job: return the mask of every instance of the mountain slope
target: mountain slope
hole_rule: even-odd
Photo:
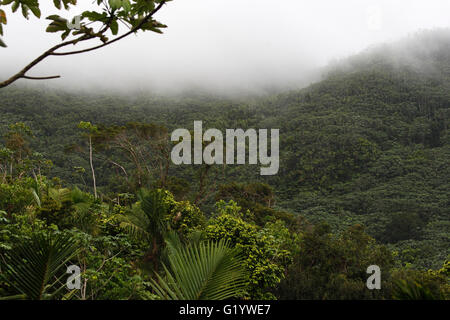
[[[80,140],[80,133],[76,126],[79,121],[90,121],[97,124],[123,124],[134,121],[159,123],[168,127],[169,131],[179,127],[193,129],[193,120],[203,120],[205,128],[280,128],[280,172],[274,177],[261,177],[257,166],[229,166],[215,179],[219,183],[259,181],[270,183],[278,196],[277,207],[303,215],[313,222],[326,221],[338,232],[348,225],[359,223],[364,224],[371,235],[397,249],[402,262],[421,268],[439,267],[449,254],[450,206],[450,123],[450,34],[447,30],[423,33],[401,42],[373,49],[331,67],[323,80],[302,90],[259,99],[237,100],[200,96],[187,98],[123,97],[90,94],[81,96],[66,92],[13,87],[0,91],[1,126],[4,132],[7,124],[23,120],[30,125],[38,138],[33,143],[33,148],[51,159],[55,165],[51,174],[62,178],[68,183],[80,185],[80,178],[74,175],[74,167],[87,167],[86,155],[64,153],[65,147]],[[111,168],[99,158],[95,161],[100,189],[122,192]],[[195,179],[195,172],[189,168],[172,168],[170,174],[182,179],[187,185]]]

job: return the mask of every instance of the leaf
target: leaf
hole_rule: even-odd
[[[120,8],[122,4],[122,1],[120,0],[109,0],[109,4],[112,10],[116,10]]]
[[[71,30],[67,30],[61,35],[61,39],[64,40],[70,35]]]
[[[52,288],[52,285],[60,274],[64,274],[63,268],[65,264],[76,254],[78,246],[75,241],[71,236],[63,234],[34,234],[30,240],[25,243],[19,245],[9,252],[5,254],[5,260],[0,260],[2,270],[8,277],[16,289],[20,292],[26,294],[27,298],[37,300],[43,299],[48,296],[50,289],[55,290],[54,293],[59,289]]]
[[[65,31],[67,30],[67,26],[65,25],[61,25],[61,23],[57,23],[53,22],[47,27],[46,32],[53,33],[61,31]]]
[[[54,21],[50,23],[46,30],[46,32],[52,33],[61,31],[65,31],[69,29],[67,24],[68,20],[61,17],[57,15],[51,15],[46,18],[47,20],[51,20]]]
[[[37,190],[33,188],[31,189],[32,193],[32,194],[36,203],[39,208],[41,207],[41,201],[39,196],[36,191]]]
[[[119,26],[117,20],[113,20],[112,22],[111,20],[110,28],[113,35],[117,35],[118,33]]]
[[[236,249],[230,248],[226,241],[222,240],[216,243],[211,241],[183,246],[179,240],[174,240],[174,234],[171,239],[166,241],[169,251],[169,264],[170,268],[164,266],[166,276],[165,280],[162,276],[157,275],[158,282],[151,280],[151,286],[159,297],[163,299],[186,300],[219,300],[232,298],[238,296],[244,288],[246,281],[246,274],[242,266],[242,257]]]
[[[70,4],[75,5],[77,4],[77,0],[53,0],[54,5],[57,9],[61,10],[63,4],[65,9],[68,10]]]
[[[41,17],[41,12],[38,6],[33,6],[29,7],[29,8],[36,17],[39,18]]]
[[[12,6],[12,11],[15,12],[18,10],[19,6],[19,2],[14,2]]]
[[[130,10],[131,12],[132,7],[130,1],[128,0],[123,0],[122,2],[122,6],[124,10],[124,11],[128,13]]]
[[[29,7],[25,5],[22,5],[22,14],[27,20],[29,17]]]
[[[7,24],[7,20],[6,15],[4,11],[0,9],[0,24]]]
[[[65,19],[61,17],[58,15],[51,15],[49,16],[45,19],[50,20],[62,22],[67,22],[67,19]]]
[[[93,22],[96,21],[106,22],[108,21],[108,17],[106,13],[105,12],[101,14],[97,12],[93,11],[86,11],[82,13],[82,17],[88,18],[89,20]]]
[[[61,0],[53,0],[54,4],[54,5],[57,9],[61,9]]]
[[[0,37],[0,47],[2,47],[6,48],[7,46]]]

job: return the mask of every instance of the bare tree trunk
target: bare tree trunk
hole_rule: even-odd
[[[93,165],[93,158],[92,143],[92,139],[90,134],[89,136],[89,145],[90,161],[90,165],[92,173],[93,183],[94,191],[94,195],[95,199],[97,199],[97,195],[96,182],[95,173]]]

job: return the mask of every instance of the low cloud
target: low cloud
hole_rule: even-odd
[[[29,73],[38,76],[60,74],[63,79],[50,81],[44,85],[78,89],[112,90],[127,92],[133,90],[174,93],[192,90],[203,90],[216,93],[239,92],[259,93],[301,87],[316,79],[314,70],[330,62],[359,52],[372,45],[395,40],[422,29],[450,26],[448,15],[450,3],[444,0],[416,1],[385,0],[381,1],[359,1],[355,0],[337,1],[328,0],[310,1],[286,0],[276,2],[264,0],[173,0],[155,18],[169,26],[163,35],[151,33],[142,33],[95,52],[77,56],[50,58]],[[45,34],[46,20],[32,18],[28,21],[19,15],[8,12],[9,20],[4,39],[10,47],[0,50],[0,75],[4,77],[18,70],[46,49],[60,40],[55,34]],[[42,7],[43,16],[56,12],[49,4]],[[61,11],[61,15],[71,16],[79,13],[79,9],[69,12]]]

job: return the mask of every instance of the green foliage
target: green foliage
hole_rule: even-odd
[[[2,266],[5,276],[10,284],[11,284],[17,289],[19,293],[25,294],[26,298],[35,300],[50,299],[55,298],[64,286],[58,282],[64,272],[62,270],[66,263],[76,254],[77,246],[76,242],[69,236],[65,234],[59,234],[39,233],[32,236],[30,240],[13,248],[14,249],[5,253],[5,261]]]
[[[32,192],[30,187],[34,185],[34,180],[28,178],[17,180],[15,184],[0,184],[0,209],[1,209],[9,213],[22,213],[26,211],[28,206],[32,204],[34,200]]]
[[[159,189],[150,191],[142,189],[138,195],[139,200],[138,205],[134,207],[134,209],[128,212],[127,216],[123,217],[119,216],[117,218],[121,221],[120,226],[134,236],[144,240],[158,239],[162,238],[167,229],[166,222],[166,217],[169,211],[169,205],[173,199],[169,192]]]
[[[13,248],[34,238],[36,234],[64,230],[82,243],[82,249],[70,262],[82,266],[83,290],[65,298],[80,299],[157,299],[151,288],[157,272],[167,286],[158,288],[164,297],[183,298],[186,294],[176,275],[192,271],[186,265],[174,267],[169,258],[211,246],[210,251],[222,241],[241,252],[240,266],[245,273],[245,290],[231,295],[242,298],[337,299],[448,298],[449,288],[448,276],[450,193],[448,160],[450,156],[449,113],[449,34],[430,33],[418,37],[418,47],[431,47],[427,56],[413,45],[408,52],[428,68],[420,69],[415,65],[402,64],[377,51],[349,60],[344,66],[336,66],[322,81],[298,91],[251,99],[222,99],[199,95],[180,98],[168,98],[141,96],[130,99],[114,95],[82,95],[53,90],[13,87],[1,91],[0,148],[0,255],[14,254]],[[188,127],[199,118],[210,128],[281,128],[280,170],[278,176],[262,177],[254,166],[171,166],[169,132],[175,128]],[[105,1],[110,11],[83,12],[83,30],[72,30],[68,34],[62,17],[51,17],[54,30],[65,36],[89,34],[87,23],[92,22],[114,33],[119,32],[113,16],[134,15],[133,26],[160,1]],[[366,268],[374,263],[382,269],[382,290],[369,291],[365,286]],[[176,252],[165,244],[164,238],[174,233],[188,243]],[[19,292],[9,278],[0,282],[0,296],[14,296]],[[75,152],[88,142],[92,142],[95,155],[90,160]],[[95,176],[87,173],[87,167],[96,168],[98,197],[89,192]],[[194,288],[191,277],[182,281],[184,287]],[[6,24],[6,18],[0,9],[0,28]],[[24,1],[7,2],[21,9]],[[59,9],[72,2],[56,1]],[[195,260],[192,265],[200,266],[205,261]],[[164,264],[168,273],[159,272]],[[208,240],[200,246],[202,235]],[[81,142],[80,129],[86,134]]]
[[[425,223],[418,214],[414,213],[400,213],[398,214],[393,214],[390,222],[386,225],[386,229],[384,235],[383,240],[387,242],[397,242],[402,240],[413,239],[419,240]]]
[[[215,201],[222,200],[235,200],[244,212],[249,209],[260,228],[267,222],[282,219],[290,226],[295,224],[290,213],[299,213],[315,224],[325,221],[331,225],[334,232],[342,232],[346,227],[356,224],[365,224],[367,233],[379,241],[391,244],[393,250],[420,249],[414,264],[418,269],[438,268],[447,254],[448,240],[444,235],[449,213],[448,159],[450,155],[448,133],[448,77],[441,75],[431,75],[385,67],[373,66],[350,74],[341,73],[303,90],[243,103],[198,96],[188,99],[136,98],[132,103],[117,96],[92,98],[55,91],[47,94],[29,89],[11,88],[0,93],[4,118],[3,133],[8,130],[6,124],[24,121],[33,127],[39,139],[30,140],[31,145],[54,162],[48,176],[57,176],[83,190],[92,182],[88,173],[73,174],[73,167],[89,167],[88,161],[75,153],[64,154],[64,146],[80,143],[75,124],[88,119],[98,124],[99,136],[113,126],[118,130],[110,132],[114,142],[104,140],[105,149],[100,150],[100,141],[94,140],[96,156],[94,160],[100,190],[115,193],[132,193],[144,186],[161,186],[159,159],[165,158],[150,145],[151,137],[140,139],[135,134],[141,126],[126,126],[138,119],[143,124],[164,124],[169,132],[175,128],[192,126],[192,121],[201,117],[207,126],[220,129],[234,127],[277,127],[282,124],[280,171],[277,176],[261,178],[253,166],[227,166],[208,185],[211,189],[209,197],[199,206],[203,212],[212,212]],[[165,189],[173,190],[177,199],[191,200],[198,189],[197,168],[171,166],[168,170]],[[147,161],[133,161],[131,153],[112,147],[118,145],[118,136],[131,142],[138,152],[145,152]],[[436,55],[447,56],[446,51],[437,44]],[[437,64],[445,71],[447,62],[439,60]],[[395,228],[406,229],[397,235],[389,230]],[[43,115],[37,120],[30,120],[38,112]],[[34,99],[42,102],[37,108],[33,103]],[[396,223],[404,218],[407,224]],[[121,165],[124,170],[111,162]],[[273,196],[276,201],[268,201]]]
[[[107,232],[93,236],[76,230],[70,231],[80,244],[80,249],[76,257],[76,263],[81,269],[81,280],[82,288],[74,293],[71,298],[73,299],[94,300],[107,300],[111,299],[115,300],[130,299],[150,299],[152,296],[148,289],[148,284],[145,276],[140,270],[136,268],[132,262],[142,256],[144,251],[140,249],[138,245],[126,236],[122,234],[112,235]]]
[[[294,258],[294,262],[289,268],[288,275],[278,288],[278,293],[282,299],[357,299],[381,298],[389,295],[389,288],[388,275],[393,262],[392,254],[384,247],[377,245],[374,240],[366,234],[361,226],[357,225],[348,229],[341,235],[337,237],[330,233],[330,226],[323,224],[303,234],[298,252]],[[367,290],[365,281],[368,277],[366,270],[369,265],[378,265],[383,271],[381,290]]]
[[[187,237],[194,232],[203,230],[206,224],[206,220],[204,215],[199,208],[187,201],[182,201],[178,202],[174,201],[172,205],[169,213],[166,217],[170,229],[178,231],[178,233]]]
[[[29,19],[30,10],[36,18],[41,18],[41,11],[39,7],[39,0],[4,0],[0,2],[1,5],[11,5],[12,12],[16,12],[20,8],[24,18]],[[61,9],[61,2],[63,3],[65,8],[68,9],[70,5],[76,5],[77,0],[54,0],[54,4],[56,8]],[[3,30],[1,24],[5,24],[6,26],[7,21],[5,11],[0,9],[0,35],[3,35]],[[6,46],[0,37],[0,46],[6,47]]]
[[[38,213],[39,218],[45,221],[49,224],[62,225],[64,224],[63,220],[69,217],[71,213],[72,209],[71,192],[69,189],[59,189],[49,188],[46,195],[41,199],[39,208]]]
[[[158,0],[147,1],[137,0],[111,0],[107,1],[98,0],[94,1],[98,8],[94,11],[86,11],[81,14],[80,19],[80,25],[75,28],[71,28],[69,22],[74,23],[75,17],[68,19],[62,17],[58,15],[52,15],[47,17],[51,22],[45,31],[52,33],[61,32],[61,37],[63,41],[70,35],[74,36],[81,35],[86,37],[99,38],[102,42],[107,42],[109,38],[104,35],[106,31],[110,31],[112,35],[117,35],[119,31],[119,21],[123,22],[126,26],[132,29],[162,33],[161,29],[165,28],[165,25],[149,17],[158,3],[171,1],[167,0],[162,1]],[[11,5],[12,12],[16,12],[20,7],[23,16],[28,20],[30,11],[37,18],[41,18],[40,2],[37,0],[4,0],[0,2],[3,5]],[[54,0],[53,5],[60,10],[64,7],[67,11],[70,6],[77,6],[77,0]],[[2,24],[6,25],[7,21],[5,11],[0,9],[0,36],[4,34]],[[83,22],[85,18],[91,23],[96,23],[100,24],[99,31],[95,31],[93,27],[88,27],[89,23]],[[0,46],[5,47],[6,46],[0,37]]]
[[[273,221],[280,219],[284,221],[291,226],[295,224],[296,220],[294,215],[280,210],[275,210],[273,207],[275,203],[275,195],[273,190],[268,184],[256,182],[254,183],[237,183],[233,182],[231,183],[221,185],[216,195],[216,200],[234,200],[242,207],[243,211],[250,211],[254,217],[250,219],[260,226],[264,226],[266,222]]]
[[[179,241],[168,240],[167,243],[169,251],[169,267],[164,266],[166,275],[166,279],[159,275],[157,275],[158,282],[153,280],[151,285],[160,299],[189,300],[218,300],[227,299],[239,296],[243,289],[246,283],[245,271],[242,266],[242,258],[236,248],[232,249],[230,245],[224,240],[216,242],[209,241],[191,244],[185,246]]]
[[[430,289],[424,287],[420,284],[416,282],[408,282],[405,280],[398,280],[395,284],[393,294],[393,299],[398,300],[436,300],[443,299],[439,296],[436,296],[432,293],[431,293]]]
[[[448,260],[443,264],[442,269],[422,271],[409,268],[397,269],[392,274],[393,289],[392,292],[392,298],[399,300],[433,300],[448,299],[450,292],[450,281],[449,262]]]
[[[83,129],[87,131],[92,134],[98,131],[98,127],[94,125],[89,122],[82,121],[78,124],[78,128]]]
[[[243,215],[238,206],[232,201],[226,203],[222,201],[218,203],[218,211],[216,216],[210,220],[205,230],[207,239],[216,241],[223,239],[229,241],[231,245],[241,250],[244,258],[242,265],[247,271],[246,287],[247,295],[252,298],[257,299],[274,298],[268,291],[278,284],[282,277],[284,269],[282,264],[286,259],[286,251],[279,252],[280,248],[276,246],[276,242],[281,240],[276,238],[277,234],[269,229],[261,231],[259,227],[252,223],[247,222],[243,220]]]

